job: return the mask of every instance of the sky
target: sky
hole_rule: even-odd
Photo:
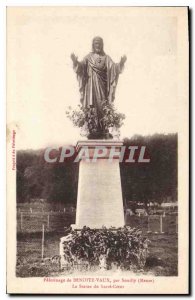
[[[82,140],[79,129],[73,127],[71,121],[66,118],[65,112],[68,106],[76,108],[80,99],[76,75],[73,70],[70,55],[73,51],[80,60],[91,51],[92,40],[94,36],[101,36],[104,41],[104,50],[115,62],[119,62],[121,56],[125,54],[127,58],[124,71],[120,76],[116,90],[115,105],[118,111],[127,115],[119,138],[130,137],[136,134],[145,135],[151,135],[157,133],[175,133],[180,131],[181,125],[185,123],[187,115],[188,91],[187,47],[186,12],[183,8],[78,8],[53,7],[9,7],[7,13],[7,125],[10,130],[16,129],[16,143],[17,149],[37,149],[49,146],[61,146],[69,144],[76,144],[77,140]]]

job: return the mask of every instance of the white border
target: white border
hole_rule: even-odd
[[[175,1],[173,0],[155,0],[151,1],[141,0],[119,0],[111,0],[113,1],[105,0],[93,1],[87,0],[83,1],[75,0],[68,1],[64,0],[56,0],[58,1],[50,0],[43,1],[37,0],[32,1],[22,0],[18,1],[10,0],[5,1],[0,1],[0,65],[1,66],[0,71],[0,118],[0,143],[1,147],[0,156],[0,189],[1,193],[0,210],[0,226],[2,235],[1,236],[0,265],[1,269],[0,276],[0,299],[7,299],[8,295],[5,294],[6,290],[6,247],[5,249],[6,241],[6,194],[6,140],[5,135],[6,113],[6,71],[5,73],[6,65],[6,6],[59,6],[63,5],[80,6],[86,5],[87,6],[189,6],[192,11],[195,5],[193,0],[188,0],[184,1],[180,0]],[[193,48],[192,41],[194,38],[193,26],[191,29],[192,33],[191,48],[191,53]],[[192,214],[195,215],[195,205],[193,205],[193,210]],[[191,89],[192,89],[194,82],[194,78],[191,83]],[[194,132],[194,125],[192,121],[192,132]],[[193,277],[192,287],[194,286],[195,280]],[[194,107],[195,106],[191,105],[193,110],[192,115],[194,112]],[[194,62],[191,68],[193,72]],[[191,185],[194,186],[194,178]],[[193,199],[193,192],[191,197],[193,201]],[[193,270],[195,269],[194,267],[195,262],[193,265]],[[28,298],[27,297],[21,297],[24,299]],[[193,161],[193,168],[195,165]],[[191,93],[191,97],[194,95]],[[141,296],[136,298],[141,298]],[[193,99],[190,100],[193,102]]]

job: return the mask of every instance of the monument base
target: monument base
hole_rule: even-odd
[[[124,216],[121,183],[119,161],[119,154],[123,143],[118,141],[98,140],[91,140],[89,141],[82,141],[77,143],[77,148],[78,152],[84,148],[89,150],[89,161],[82,159],[79,166],[78,193],[77,199],[76,220],[76,224],[71,225],[73,229],[81,229],[85,226],[89,227],[92,229],[100,229],[103,227],[110,228],[114,227],[117,228],[125,226]],[[106,155],[100,159],[100,157],[93,161],[94,155],[94,151],[97,151],[98,146],[101,152],[102,148],[106,149]],[[112,160],[110,158],[110,151],[112,151],[116,154]]]
[[[77,143],[77,152],[81,154],[83,149],[87,149],[89,155],[88,159],[83,157],[80,162],[79,168],[78,187],[76,218],[76,223],[71,226],[73,231],[81,231],[85,226],[90,228],[91,230],[96,229],[100,232],[105,229],[115,232],[120,228],[123,228],[125,224],[124,217],[122,193],[119,160],[121,148],[123,144],[122,142],[110,140],[89,140],[87,141],[82,141]],[[68,263],[65,258],[64,249],[66,243],[74,237],[70,234],[61,238],[60,245],[61,264],[62,268],[69,264]],[[95,155],[99,150],[104,152],[104,156],[98,155],[100,156]]]

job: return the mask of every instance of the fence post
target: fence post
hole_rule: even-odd
[[[176,233],[178,233],[178,216],[176,216]]]
[[[160,217],[160,232],[161,234],[164,233],[163,230],[163,218],[161,214]]]
[[[148,231],[147,231],[149,234],[150,230],[150,226],[149,222],[150,220],[150,216],[148,214]]]
[[[44,231],[45,231],[44,228],[44,224],[42,224],[42,242],[41,255],[42,260],[43,260],[44,254],[44,238],[45,240],[44,234],[45,236]]]
[[[20,219],[21,227],[21,232],[23,229],[23,212],[22,211],[20,215],[21,217],[21,221]]]
[[[50,224],[50,215],[48,213],[47,224],[49,230]]]

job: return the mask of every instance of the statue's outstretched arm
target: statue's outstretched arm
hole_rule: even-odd
[[[86,61],[84,58],[84,60],[80,62],[79,63],[78,58],[73,52],[71,55],[71,58],[73,62],[73,68],[74,70],[77,74],[82,73],[83,67],[85,65]]]
[[[73,63],[73,67],[76,67],[78,63],[78,58],[73,52],[70,57],[71,57]]]
[[[124,68],[124,65],[127,59],[126,55],[124,55],[121,57],[120,64],[119,62],[121,70]]]

